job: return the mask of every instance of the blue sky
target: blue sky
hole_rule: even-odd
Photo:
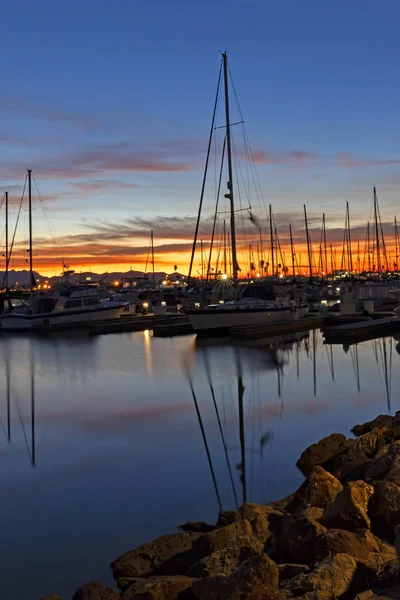
[[[257,166],[265,200],[286,221],[305,204],[317,220],[324,209],[334,225],[344,220],[344,202],[350,200],[354,222],[368,220],[373,185],[377,185],[383,218],[390,222],[397,209],[400,159],[399,81],[397,75],[400,5],[393,0],[380,3],[370,0],[323,2],[317,0],[186,2],[179,0],[147,2],[74,0],[67,2],[15,0],[2,6],[2,30],[0,118],[0,190],[8,189],[15,199],[20,196],[27,166],[32,168],[63,254],[80,265],[110,264],[112,254],[116,264],[142,262],[150,227],[154,227],[165,256],[185,253],[193,232],[191,217],[196,213],[213,102],[220,61],[219,50],[227,49],[251,144],[259,160]],[[42,256],[51,253],[50,234],[37,206],[38,253]],[[123,224],[128,228],[121,238],[117,232]]]

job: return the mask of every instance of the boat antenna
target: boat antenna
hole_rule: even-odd
[[[379,229],[378,221],[377,202],[376,188],[374,186],[373,190],[374,200],[374,215],[375,221],[376,243],[377,263],[378,273],[378,277],[381,273],[381,269],[380,250]]]
[[[218,79],[217,88],[209,136],[209,139],[204,172],[203,177],[199,206],[193,243],[188,275],[188,284],[186,288],[186,292],[190,288],[190,283],[197,240],[200,222],[201,215],[204,196],[208,169],[209,159],[211,151],[214,128],[218,104],[221,77],[222,69],[222,65],[221,65]]]
[[[236,239],[235,213],[234,206],[233,179],[232,159],[231,140],[229,97],[228,68],[227,52],[222,53],[224,78],[225,104],[226,132],[226,141],[228,165],[228,174],[229,180],[227,186],[229,191],[224,197],[230,200],[230,213],[231,245],[233,276],[235,280],[238,278],[238,271],[239,269],[237,260]]]
[[[295,277],[295,253],[293,244],[292,229],[291,224],[289,224],[290,244],[291,248],[292,268],[292,273],[294,279]]]
[[[33,281],[33,251],[32,238],[33,234],[32,225],[32,170],[28,168],[28,192],[29,214],[29,260],[30,282],[30,297],[32,297],[34,284]]]
[[[8,286],[8,258],[9,236],[9,225],[8,221],[9,213],[9,193],[7,190],[5,193],[5,213],[6,211],[5,220],[5,261],[6,265],[5,274],[5,283],[6,289]]]

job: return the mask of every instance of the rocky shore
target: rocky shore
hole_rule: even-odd
[[[124,554],[110,564],[119,592],[99,583],[89,583],[76,591],[72,600],[246,600],[310,600],[355,599],[359,600],[400,598],[400,580],[398,556],[400,552],[400,529],[396,540],[396,528],[400,521],[400,411],[395,416],[381,415],[372,421],[352,428],[355,438],[348,439],[342,434],[334,433],[307,448],[296,463],[306,479],[298,490],[285,499],[264,505],[244,503],[238,511],[221,511],[215,525],[191,521],[180,527],[181,532],[166,535]],[[53,595],[41,600],[62,600],[59,596]]]

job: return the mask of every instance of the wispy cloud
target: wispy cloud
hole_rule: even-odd
[[[277,153],[273,151],[253,150],[252,153],[252,158],[256,164],[271,165],[287,164],[298,165],[302,165],[307,164],[317,159],[315,154],[299,150],[294,150],[284,153]]]
[[[115,180],[89,180],[87,181],[83,181],[73,182],[71,185],[76,189],[84,193],[89,193],[113,191],[126,190],[134,189],[138,187],[137,183],[131,182],[127,182]]]
[[[382,166],[391,166],[400,165],[400,158],[387,159],[375,158],[363,158],[349,152],[340,152],[337,156],[338,159],[337,166],[345,168],[377,167]]]

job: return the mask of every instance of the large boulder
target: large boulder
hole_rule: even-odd
[[[282,518],[279,530],[274,533],[271,554],[279,563],[287,562],[312,564],[314,562],[315,550],[315,544],[320,535],[326,532],[326,528],[317,521],[300,513],[292,515],[286,515]]]
[[[382,429],[377,428],[360,436],[351,447],[349,451],[349,456],[354,459],[357,459],[361,461],[365,459],[365,457],[373,459],[380,448],[386,445],[386,439]]]
[[[186,575],[191,565],[201,558],[193,548],[193,544],[202,537],[202,534],[187,531],[182,533],[177,533],[163,536],[151,542],[142,545],[137,548],[122,555],[111,563],[111,568],[118,587],[125,590],[132,582],[136,578],[147,577],[151,575]]]
[[[202,521],[189,521],[177,527],[183,531],[188,531],[200,533],[207,533],[214,530],[215,526],[206,523]]]
[[[391,481],[381,481],[375,484],[375,492],[370,504],[369,512],[372,525],[372,530],[379,536],[393,543],[395,536],[395,528],[400,522],[400,487],[395,483]]]
[[[391,444],[385,453],[384,451],[378,458],[378,452],[374,462],[367,467],[365,473],[365,480],[371,482],[379,481],[385,478],[389,472],[400,467],[400,440]],[[383,445],[382,450],[386,447]]]
[[[277,566],[266,554],[263,553],[258,556],[249,559],[242,563],[239,568],[235,570],[229,578],[218,577],[202,579],[193,584],[193,592],[196,599],[203,600],[279,600],[280,596],[279,589],[279,574]]]
[[[352,432],[357,437],[369,432],[376,428],[383,429],[387,427],[391,427],[393,422],[393,417],[389,415],[379,415],[374,419],[361,425],[356,425],[352,428]]]
[[[73,596],[72,600],[118,600],[118,595],[114,590],[103,584],[98,582],[92,582],[82,586],[77,590]]]
[[[203,536],[196,541],[194,548],[202,558],[214,552],[224,550],[227,546],[235,544],[240,544],[240,540],[243,538],[247,539],[253,536],[253,529],[249,521],[245,519],[241,519],[233,523],[208,533]]]
[[[290,589],[294,597],[310,598],[340,598],[346,595],[349,597],[355,597],[350,594],[354,591],[360,591],[356,589],[356,578],[357,564],[355,560],[351,555],[345,554],[337,554],[320,562],[310,574],[302,574],[285,582],[283,588]]]
[[[367,530],[360,530],[356,532],[352,532],[340,529],[331,529],[327,531],[317,540],[315,548],[315,556],[318,561],[332,555],[344,553],[353,556],[357,563],[366,567],[372,572],[377,572],[381,565],[394,559],[396,555],[394,547],[381,540]]]
[[[289,579],[291,579],[301,574],[308,573],[310,572],[310,566],[303,564],[283,563],[278,565],[279,577],[280,583]]]
[[[318,465],[323,466],[328,461],[341,452],[346,449],[347,441],[345,435],[338,433],[334,433],[322,439],[317,443],[313,444],[304,450],[296,464],[297,466],[306,477],[309,476],[313,468]]]
[[[368,507],[370,499],[374,492],[374,488],[363,481],[355,481],[349,483],[336,497],[336,498],[325,507],[322,523],[326,526],[332,528],[339,528],[353,531],[362,528],[370,528],[371,523],[368,514]]]
[[[221,528],[233,523],[238,520],[239,520],[239,517],[237,511],[229,510],[223,510],[219,511],[218,519],[215,527],[217,528]]]
[[[323,508],[336,497],[339,492],[342,491],[343,487],[339,480],[319,465],[313,468],[309,476],[297,490],[292,500],[286,505],[286,510],[290,512],[298,512],[309,506]]]
[[[193,598],[192,587],[194,580],[188,577],[182,576],[161,576],[153,577],[136,579],[120,597],[124,600],[188,600]]]
[[[248,537],[242,536],[234,543],[226,546],[222,549],[211,553],[192,566],[188,574],[191,577],[195,578],[214,577],[218,576],[228,578],[236,568],[238,568],[242,562],[263,552],[264,546],[261,542],[254,537]]]
[[[268,505],[261,505],[253,503],[244,503],[240,508],[238,512],[241,519],[244,519],[250,522],[254,535],[258,540],[264,544],[270,539],[272,530],[279,526],[279,520],[283,517],[283,513],[267,504]]]

